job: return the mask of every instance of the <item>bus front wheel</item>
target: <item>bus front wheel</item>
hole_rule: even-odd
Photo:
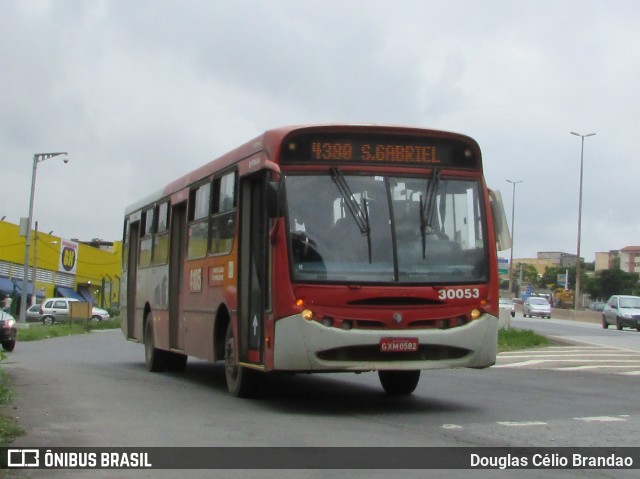
[[[396,396],[407,395],[411,394],[416,389],[420,376],[420,370],[411,370],[409,371],[378,371],[380,381],[383,388],[387,394]]]
[[[239,365],[237,359],[237,353],[231,321],[227,328],[225,342],[225,349],[224,358],[226,382],[229,393],[234,396],[246,398],[256,396],[258,381],[258,372]]]

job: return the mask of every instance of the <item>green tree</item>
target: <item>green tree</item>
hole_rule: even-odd
[[[520,285],[520,289],[522,289],[522,286],[530,284],[538,287],[539,276],[535,266],[529,264],[523,263],[519,263],[516,265],[514,265],[513,273],[514,279],[514,285]],[[519,295],[521,291],[517,290],[515,292]],[[520,278],[522,280],[520,283]]]
[[[564,275],[568,270],[569,280],[569,289],[575,289],[575,267],[565,267],[555,266],[553,267],[546,267],[545,271],[540,280],[540,286],[549,288],[550,289],[554,289],[562,287],[565,287],[565,284],[558,284],[557,278],[559,274]],[[584,283],[585,276],[581,275]]]
[[[539,281],[539,275],[535,266],[528,264],[522,264],[523,272],[523,282],[532,284],[537,286]]]
[[[592,298],[597,298],[606,299],[615,294],[636,294],[639,289],[638,282],[640,275],[637,273],[627,273],[619,269],[609,269],[597,272],[595,276],[590,281],[586,282],[584,291],[589,294]]]

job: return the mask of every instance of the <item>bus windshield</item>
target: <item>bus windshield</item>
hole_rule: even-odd
[[[481,188],[480,181],[443,177],[437,172],[428,177],[366,176],[333,171],[331,174],[287,175],[285,179],[290,255],[292,263],[292,280],[299,282],[348,282],[421,284],[466,283],[486,281],[488,272]]]

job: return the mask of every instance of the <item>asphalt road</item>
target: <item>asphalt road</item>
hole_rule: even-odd
[[[561,371],[523,367],[423,372],[417,391],[410,397],[392,399],[383,393],[375,373],[284,376],[273,377],[260,399],[242,400],[227,395],[222,366],[191,360],[184,373],[149,374],[144,367],[142,345],[126,342],[118,330],[19,344],[3,365],[16,382],[15,408],[5,411],[17,417],[27,434],[15,440],[14,447],[217,446],[411,447],[434,446],[456,447],[513,446],[559,447],[566,446],[635,446],[640,432],[640,404],[637,400],[637,377],[588,371]],[[15,477],[271,477],[275,478],[302,477],[427,477],[426,471],[313,470],[164,471],[28,471]],[[637,471],[530,471],[517,471],[518,477],[637,477]],[[437,477],[512,477],[515,471],[444,471],[438,471]]]
[[[640,352],[640,333],[635,329],[625,328],[619,332],[613,325],[604,330],[600,322],[585,322],[560,319],[524,318],[518,313],[511,323],[515,327],[522,329],[530,329],[547,336],[562,340],[579,341],[583,343],[617,348]]]

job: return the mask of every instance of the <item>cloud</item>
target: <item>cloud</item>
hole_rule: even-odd
[[[488,185],[501,189],[510,214],[511,186],[505,180],[525,180],[517,188],[515,255],[534,256],[537,250],[574,251],[576,242],[580,143],[569,131],[598,132],[585,142],[583,253],[589,260],[595,251],[620,248],[637,242],[637,228],[627,212],[638,201],[634,149],[640,52],[636,48],[640,5],[632,1],[430,1],[227,1],[60,1],[0,2],[0,24],[5,40],[0,46],[4,74],[0,78],[3,101],[0,117],[3,216],[14,222],[26,215],[33,153],[49,151],[70,151],[73,160],[67,166],[52,160],[39,165],[35,219],[65,237],[119,239],[125,206],[267,129],[284,124],[319,122],[370,122],[413,125],[458,131],[476,137],[483,150]]]

